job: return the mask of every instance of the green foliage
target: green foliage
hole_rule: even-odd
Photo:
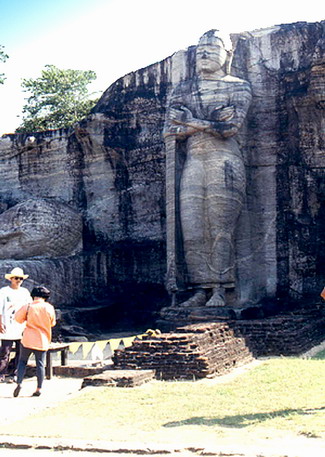
[[[46,65],[40,78],[34,79],[24,79],[22,83],[23,90],[31,94],[23,108],[23,122],[15,132],[31,132],[70,127],[88,115],[91,110],[98,100],[90,100],[87,86],[97,78],[96,73],[92,71],[70,70],[62,70],[53,65]]]
[[[0,62],[5,62],[7,60],[8,56],[4,51],[4,46],[0,45]],[[5,79],[6,79],[3,73],[0,73],[0,84],[3,84]]]

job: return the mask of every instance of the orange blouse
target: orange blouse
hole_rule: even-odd
[[[321,297],[325,300],[325,286],[321,293]]]
[[[52,334],[51,329],[56,323],[54,307],[50,304],[40,299],[36,299],[31,303],[20,308],[15,314],[15,320],[20,323],[26,322],[26,325],[21,342],[24,347],[43,351],[47,351],[50,343]]]

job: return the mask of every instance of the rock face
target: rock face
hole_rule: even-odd
[[[321,234],[321,226],[324,219],[324,112],[321,101],[325,97],[324,48],[324,23],[290,25],[256,33],[253,40],[249,40],[247,48],[241,47],[235,65],[239,65],[241,55],[246,54],[246,75],[252,85],[255,99],[250,115],[246,140],[249,180],[248,194],[252,220],[251,228],[256,269],[254,274],[257,278],[257,291],[265,284],[267,294],[298,299],[307,295],[318,296],[319,284],[322,280],[321,265],[324,259],[324,239]]]
[[[167,96],[175,85],[191,76],[194,63],[194,46],[160,62],[125,76],[114,83],[103,95],[91,115],[72,130],[61,130],[29,135],[8,135],[0,139],[0,216],[4,220],[24,202],[37,199],[63,204],[83,221],[82,240],[75,249],[53,253],[45,249],[36,257],[27,250],[18,258],[16,252],[1,255],[0,268],[1,277],[15,266],[21,266],[30,276],[29,281],[45,283],[53,292],[53,302],[60,306],[83,306],[98,302],[112,305],[105,319],[112,324],[116,312],[121,317],[127,312],[132,324],[138,324],[170,300],[165,288],[166,272],[166,247],[165,150],[163,133]],[[324,22],[285,25],[231,36],[235,49],[232,67],[232,75],[249,82],[252,92],[252,101],[244,124],[238,134],[246,171],[246,199],[236,230],[236,277],[241,305],[268,300],[282,299],[281,304],[289,300],[316,300],[324,284],[324,226],[325,174],[324,117],[325,89]],[[66,230],[58,213],[58,223],[62,222],[62,232]]]
[[[55,201],[38,198],[39,199],[28,199],[14,206],[0,214],[0,242],[1,248],[0,259],[5,259],[9,258],[13,259],[54,258],[68,256],[82,250],[82,219],[80,214],[76,211],[69,208],[68,205]]]

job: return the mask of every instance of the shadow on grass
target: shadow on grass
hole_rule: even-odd
[[[325,405],[324,407],[308,409],[290,409],[261,413],[240,415],[226,416],[219,418],[198,417],[194,417],[181,421],[175,421],[164,424],[164,427],[175,427],[187,425],[200,425],[211,426],[218,425],[222,427],[227,427],[242,428],[268,420],[275,418],[282,417],[284,418],[293,415],[311,415],[319,411],[325,410]]]

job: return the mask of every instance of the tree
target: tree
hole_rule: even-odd
[[[0,45],[0,62],[5,62],[7,60],[8,56],[4,51],[3,52],[4,46],[2,45]],[[5,79],[6,79],[3,73],[0,73],[0,84],[3,84]]]
[[[97,77],[95,71],[67,70],[62,70],[53,65],[46,65],[40,78],[34,79],[24,79],[21,85],[24,91],[31,94],[23,108],[23,122],[16,130],[16,132],[23,132],[42,131],[52,129],[65,128],[73,125],[85,117],[96,103],[98,100],[90,100],[87,86]]]

